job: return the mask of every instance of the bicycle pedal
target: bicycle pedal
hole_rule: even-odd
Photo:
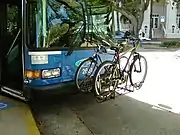
[[[115,99],[115,94],[116,96],[115,92],[112,92],[110,96],[110,99]]]
[[[126,87],[124,89],[124,93],[126,91],[133,92],[135,90],[131,90]]]
[[[126,91],[130,92],[134,92],[134,90],[126,89]]]

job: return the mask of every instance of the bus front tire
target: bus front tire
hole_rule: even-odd
[[[27,103],[33,103],[35,99],[34,92],[32,90],[28,89],[27,88],[24,92],[24,96]]]

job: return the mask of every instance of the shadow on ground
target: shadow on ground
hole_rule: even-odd
[[[43,135],[91,135],[179,135],[180,131],[179,127],[180,125],[180,120],[179,115],[164,111],[152,109],[152,105],[147,104],[126,96],[120,96],[113,100],[108,101],[103,103],[97,103],[94,98],[92,94],[70,94],[63,94],[59,95],[53,96],[48,96],[42,99],[37,103],[32,105],[32,108],[37,121],[39,127]]]

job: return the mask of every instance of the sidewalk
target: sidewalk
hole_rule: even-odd
[[[35,121],[29,108],[25,103],[19,102],[12,99],[10,99],[0,95],[0,135],[40,135],[40,133],[36,125]]]
[[[176,58],[174,52],[145,52],[140,54],[146,57],[148,64],[148,68],[147,77],[143,86],[140,90],[133,93],[128,94],[128,96],[129,96],[140,101],[147,103],[153,106],[158,107],[161,109],[178,114],[180,114],[180,106],[179,101],[180,101],[179,97],[180,93],[179,89],[180,89],[179,83],[180,69],[179,71],[180,63],[180,59]]]

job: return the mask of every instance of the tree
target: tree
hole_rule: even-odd
[[[132,25],[133,25],[134,29],[134,33],[138,38],[139,32],[140,31],[144,18],[144,13],[147,9],[150,3],[152,2],[153,5],[153,2],[168,2],[168,0],[120,0],[121,4],[121,6],[118,6],[118,4],[119,0],[88,0],[94,4],[102,3],[105,4],[105,3],[110,6],[112,6],[115,11],[119,12],[124,16],[130,20]],[[180,0],[174,0],[174,2],[179,3],[180,3]]]
[[[139,34],[139,30],[140,31],[144,18],[144,13],[147,9],[149,5],[150,1],[151,0],[123,0],[121,3],[121,7],[114,6],[114,4],[111,5],[113,5],[115,10],[119,12],[131,21],[132,26],[133,24],[134,30],[134,34],[137,38]]]
[[[141,28],[144,18],[144,13],[147,9],[149,5],[150,0],[121,0],[121,6],[118,6],[120,5],[116,3],[119,3],[119,0],[89,0],[90,2],[94,4],[98,4],[101,3],[106,4],[112,7],[114,11],[120,12],[121,14],[130,20],[134,28],[134,32],[135,36],[138,36],[139,32],[139,31]]]
[[[118,11],[123,15],[129,19],[134,27],[135,32],[135,36],[138,36],[144,19],[144,13],[147,9],[149,5],[151,6],[150,27],[150,37],[152,33],[151,34],[152,26],[152,7],[153,3],[165,3],[167,4],[171,1],[169,0],[121,0],[121,7],[114,6],[116,11]],[[180,0],[174,0],[174,5],[175,3],[177,8],[178,8],[180,4]],[[113,2],[113,0],[110,0],[110,2]],[[119,0],[115,0],[117,1]],[[114,3],[113,5],[115,5]]]

